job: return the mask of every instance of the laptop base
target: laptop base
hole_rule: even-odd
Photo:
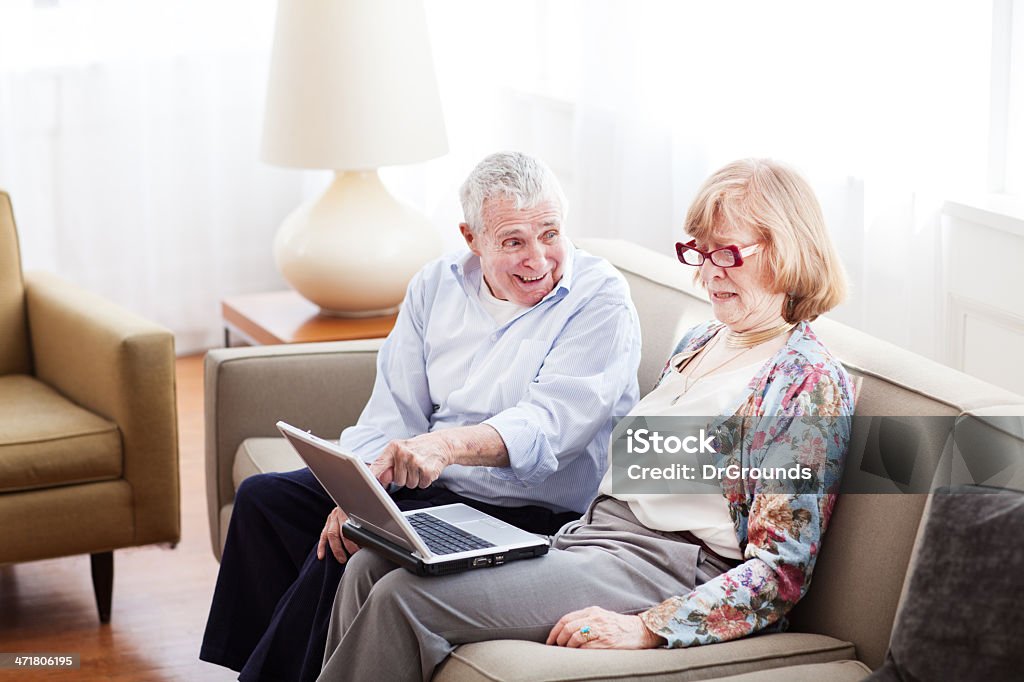
[[[504,553],[485,556],[480,556],[429,563],[424,563],[406,549],[388,541],[349,522],[345,522],[342,527],[342,532],[345,537],[365,549],[369,549],[398,565],[420,576],[439,576],[448,575],[468,570],[498,566],[511,561],[534,558],[546,554],[549,548],[547,544],[530,547],[512,549]]]

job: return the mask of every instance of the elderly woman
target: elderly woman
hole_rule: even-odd
[[[676,245],[680,261],[695,268],[709,295],[716,320],[691,329],[681,340],[658,385],[631,413],[644,416],[719,415],[726,434],[718,465],[734,463],[750,471],[771,462],[792,460],[813,470],[813,476],[791,486],[752,474],[723,481],[721,495],[616,493],[610,469],[585,517],[556,534],[546,558],[450,576],[420,578],[365,550],[354,555],[337,594],[322,679],[428,679],[457,643],[514,638],[570,647],[630,649],[691,646],[735,639],[767,628],[782,629],[786,612],[805,594],[833,505],[847,444],[854,399],[851,378],[814,335],[808,323],[840,302],[845,288],[841,267],[811,188],[793,171],[771,160],[743,160],[724,167],[705,181],[687,215],[685,229],[693,240]]]

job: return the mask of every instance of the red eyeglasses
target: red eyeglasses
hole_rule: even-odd
[[[675,245],[676,253],[679,261],[686,265],[699,266],[707,260],[711,261],[713,265],[723,268],[739,267],[743,264],[744,258],[754,254],[760,249],[761,244],[757,243],[743,247],[732,245],[727,246],[708,252],[696,248],[696,239],[684,244],[680,242]]]

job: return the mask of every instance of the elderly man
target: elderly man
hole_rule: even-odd
[[[459,226],[469,250],[430,262],[412,279],[394,329],[379,352],[374,390],[357,424],[343,431],[340,445],[366,460],[402,510],[462,502],[530,531],[547,535],[581,514],[595,494],[606,465],[606,448],[615,415],[623,415],[637,402],[640,331],[626,283],[608,263],[574,248],[565,234],[566,202],[556,178],[542,162],[517,152],[489,155],[473,170],[460,191],[465,221]],[[339,534],[345,517],[308,470],[250,477],[238,490],[200,658],[241,671],[241,680],[314,679],[320,670],[333,599],[348,556],[360,549]]]

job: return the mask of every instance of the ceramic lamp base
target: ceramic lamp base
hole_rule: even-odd
[[[320,307],[323,313],[334,316],[361,317],[393,313],[403,299],[408,282],[423,265],[441,253],[441,238],[425,217],[396,200],[382,184],[376,171],[337,172],[333,182],[319,198],[301,206],[286,218],[274,240],[274,256],[277,267],[288,283],[303,296]]]

